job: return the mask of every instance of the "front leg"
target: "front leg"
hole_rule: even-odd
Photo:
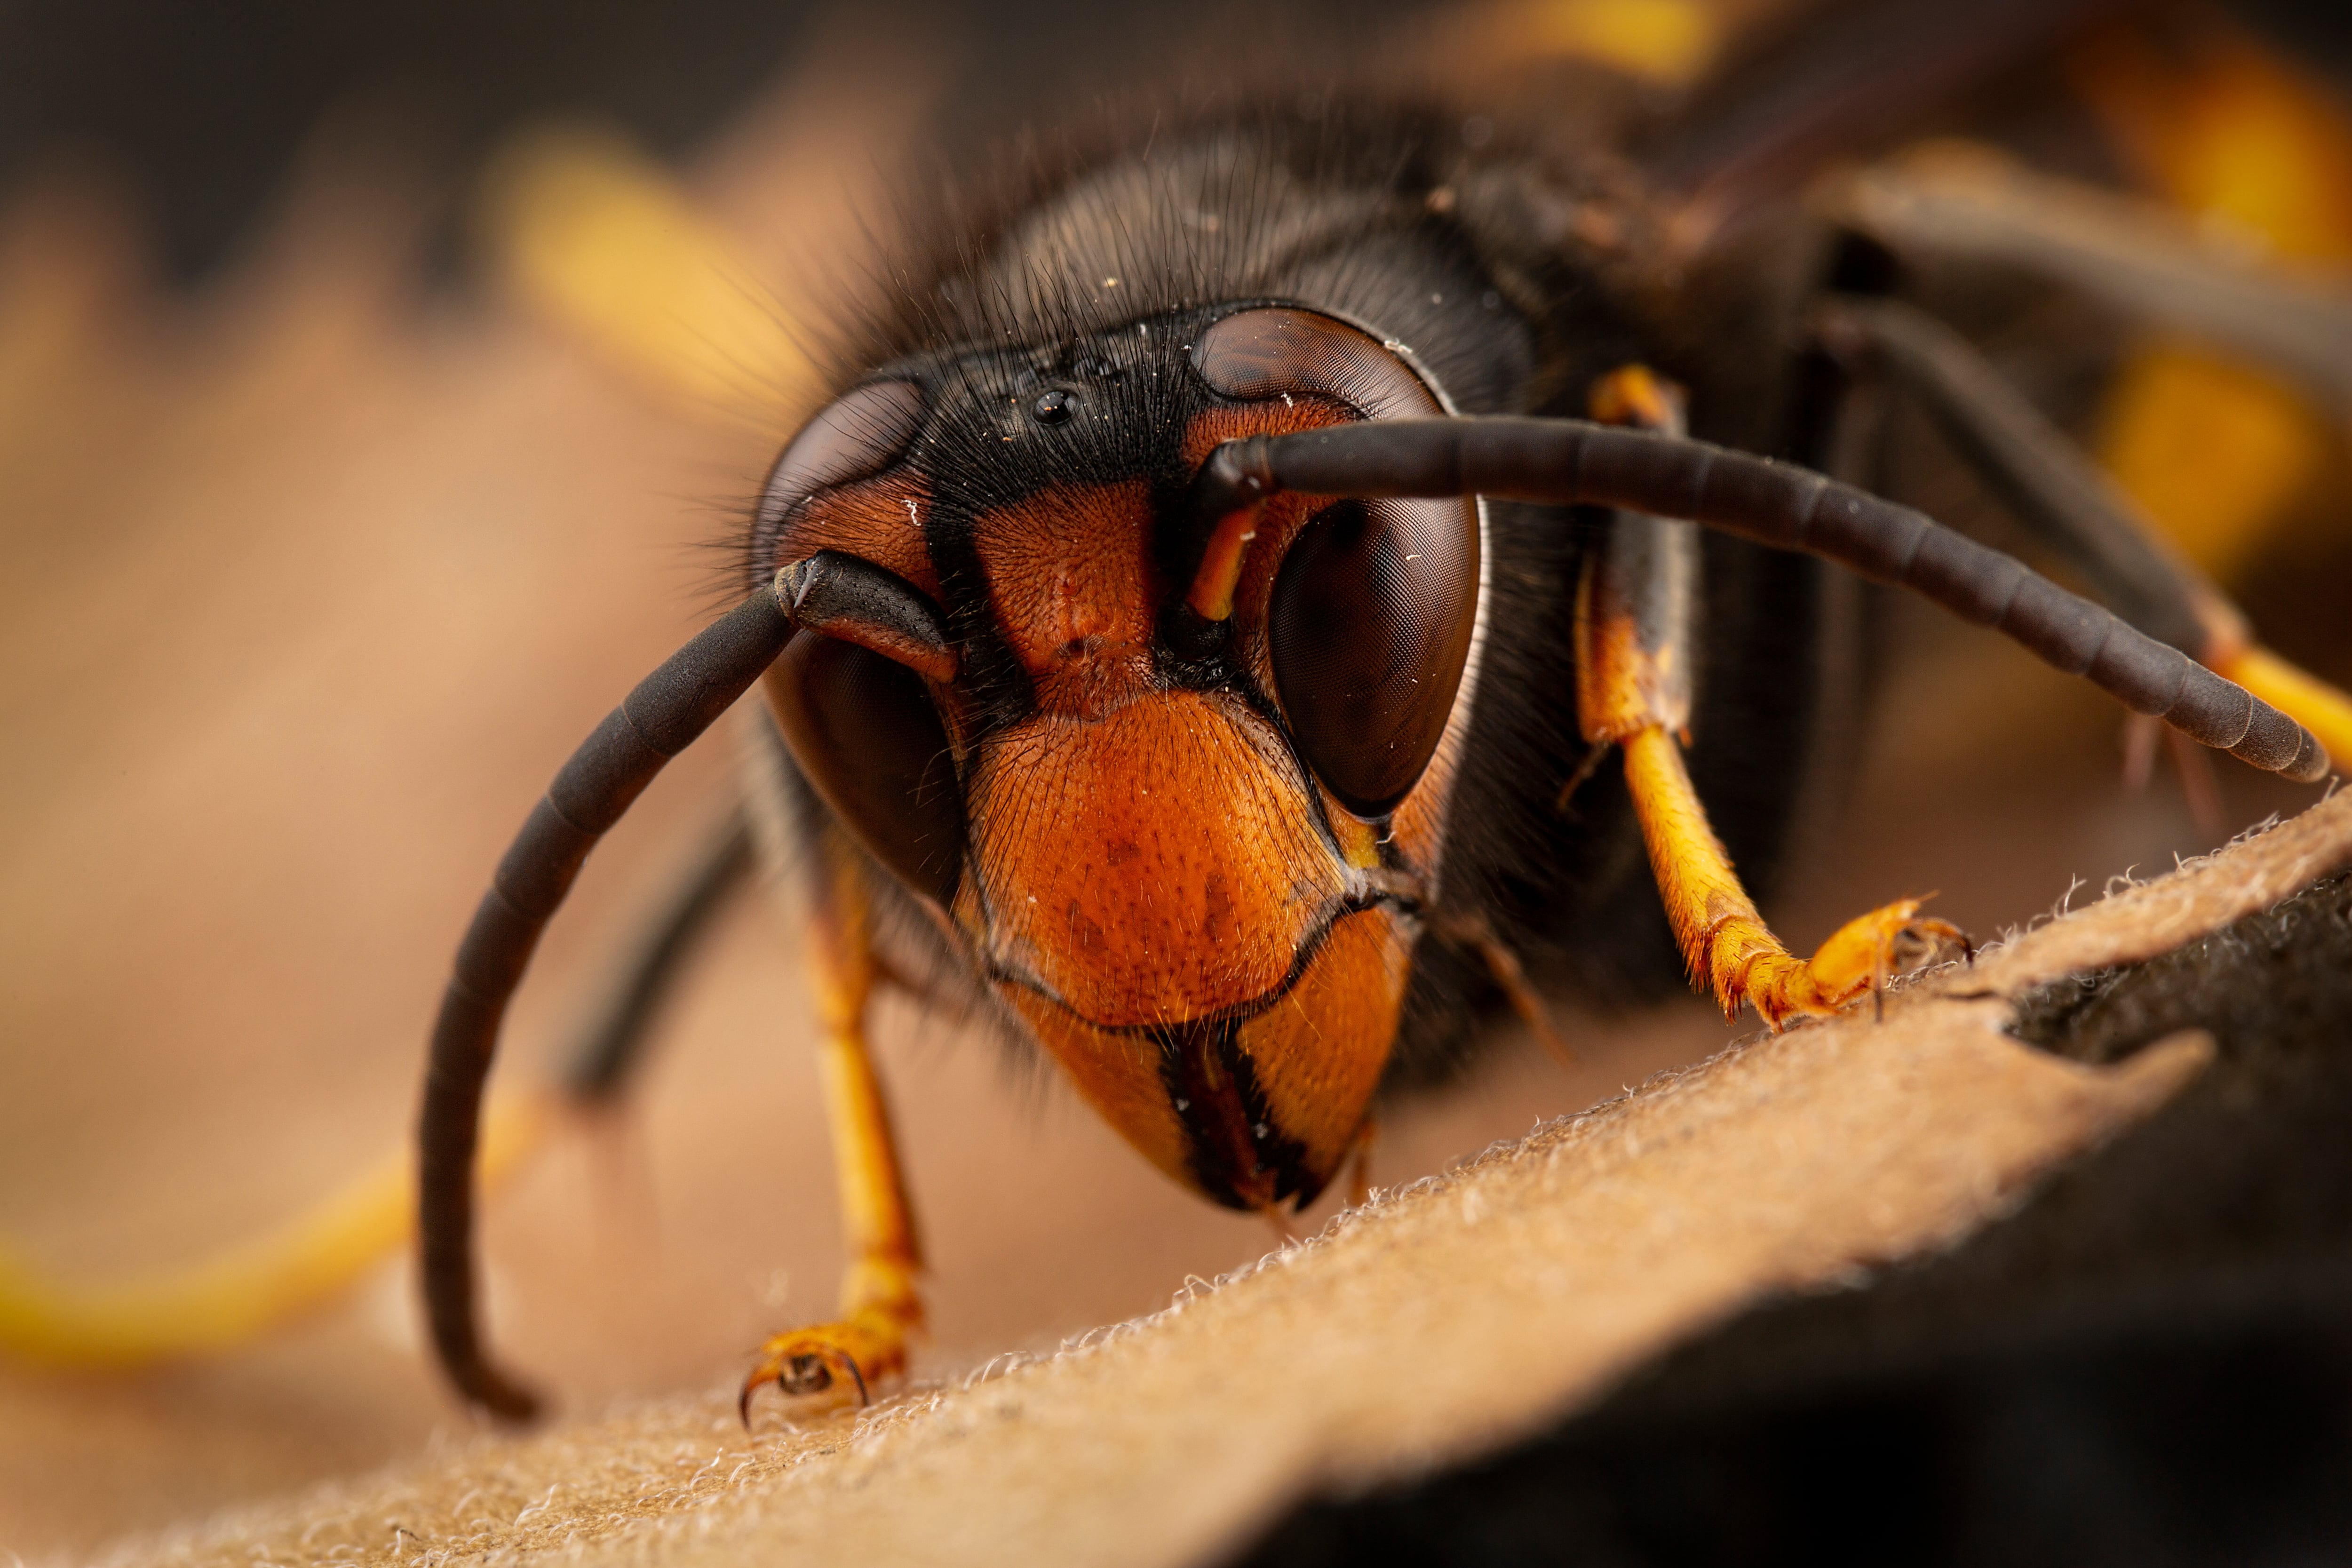
[[[1622,750],[1626,776],[1657,887],[1694,983],[1706,986],[1729,1017],[1746,1001],[1776,1029],[1793,1015],[1832,1013],[1886,983],[1899,950],[1919,942],[1966,942],[1959,931],[1943,921],[1918,918],[1919,900],[1901,900],[1848,922],[1809,960],[1799,960],[1770,932],[1742,885],[1690,781],[1681,752],[1691,714],[1691,677],[1696,662],[1697,538],[1693,523],[1621,511],[1587,563],[1578,591],[1576,627],[1580,726],[1596,761],[1612,745]],[[1595,419],[1681,434],[1680,392],[1637,365],[1604,376],[1591,395]]]
[[[788,1395],[853,1393],[863,1405],[877,1384],[904,1373],[908,1338],[924,1325],[916,1279],[922,1264],[884,1096],[867,1044],[865,1025],[877,978],[865,861],[828,822],[810,833],[821,872],[810,938],[823,1036],[820,1062],[848,1249],[836,1321],[775,1335],[743,1384],[739,1408],[747,1425],[752,1394],[771,1381]]]
[[[1706,985],[1729,1018],[1747,1002],[1775,1029],[1794,1015],[1834,1013],[1866,993],[1879,991],[1895,969],[1898,954],[1913,945],[1968,944],[1964,934],[1946,921],[1918,917],[1919,899],[1900,900],[1854,919],[1832,935],[1809,960],[1799,959],[1771,932],[1743,888],[1692,786],[1674,737],[1654,726],[1622,742],[1626,775],[1658,888],[1695,984]]]

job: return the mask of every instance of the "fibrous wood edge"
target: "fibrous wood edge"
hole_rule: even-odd
[[[674,1565],[747,1562],[1189,1563],[1212,1556],[1311,1488],[1361,1485],[1475,1455],[1592,1402],[1633,1367],[1761,1298],[1850,1285],[1878,1265],[1945,1247],[2017,1205],[2043,1174],[2151,1112],[2202,1068],[2211,1046],[2198,1036],[2165,1041],[2109,1069],[2081,1067],[2025,1047],[2003,1033],[2011,998],[2044,980],[2151,957],[2282,900],[2352,861],[2352,799],[2337,797],[2155,881],[2128,888],[1895,994],[1880,1024],[1867,1011],[1742,1045],[1339,1216],[1316,1238],[1047,1357],[995,1363],[957,1383],[919,1388],[861,1417],[745,1436],[721,1392],[637,1406],[520,1438],[482,1437],[360,1479],[117,1547],[110,1563],[585,1562]]]

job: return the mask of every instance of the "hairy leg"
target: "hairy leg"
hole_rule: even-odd
[[[789,1395],[850,1390],[865,1404],[877,1383],[904,1371],[908,1339],[924,1322],[916,1278],[922,1264],[884,1096],[867,1044],[865,1025],[877,979],[866,864],[835,824],[812,823],[818,881],[810,940],[821,1026],[820,1063],[835,1149],[847,1257],[835,1321],[773,1336],[743,1384],[740,1406],[748,1423],[751,1397],[771,1381]]]

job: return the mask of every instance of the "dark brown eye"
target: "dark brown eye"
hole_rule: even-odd
[[[907,382],[881,382],[856,388],[819,412],[790,444],[771,470],[758,512],[759,526],[772,530],[786,512],[815,490],[872,475],[895,461],[920,426],[928,405],[921,386]]]
[[[1480,543],[1475,508],[1461,500],[1342,501],[1317,515],[1291,543],[1276,577],[1269,614],[1269,648],[1278,696],[1305,760],[1347,810],[1367,817],[1387,815],[1404,798],[1427,767],[1452,710],[1475,627]]]
[[[864,647],[817,634],[794,637],[775,667],[771,687],[772,704],[793,754],[814,786],[869,852],[912,889],[946,905],[952,900],[960,875],[964,837],[963,810],[947,738],[923,680],[908,668]]]
[[[1337,398],[1373,419],[1429,416],[1444,412],[1405,362],[1360,330],[1326,316],[1297,309],[1262,308],[1229,314],[1204,330],[1193,352],[1194,364],[1207,384],[1223,395],[1252,401],[1300,392]]]

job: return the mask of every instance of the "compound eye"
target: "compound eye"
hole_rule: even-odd
[[[1341,805],[1360,817],[1384,816],[1400,804],[1425,771],[1449,720],[1475,628],[1480,541],[1474,502],[1442,500],[1339,501],[1310,520],[1288,548],[1274,585],[1268,625],[1269,650],[1278,697],[1305,760]]]
[[[817,490],[874,475],[896,461],[922,425],[928,405],[922,387],[909,381],[872,383],[850,391],[814,416],[779,458],[765,484],[758,515],[760,526],[771,529],[792,509]]]
[[[815,789],[867,851],[914,891],[948,906],[959,881],[964,841],[964,813],[947,736],[922,679],[902,665],[856,644],[806,632],[793,638],[775,666],[771,690],[773,709],[795,759]]]

